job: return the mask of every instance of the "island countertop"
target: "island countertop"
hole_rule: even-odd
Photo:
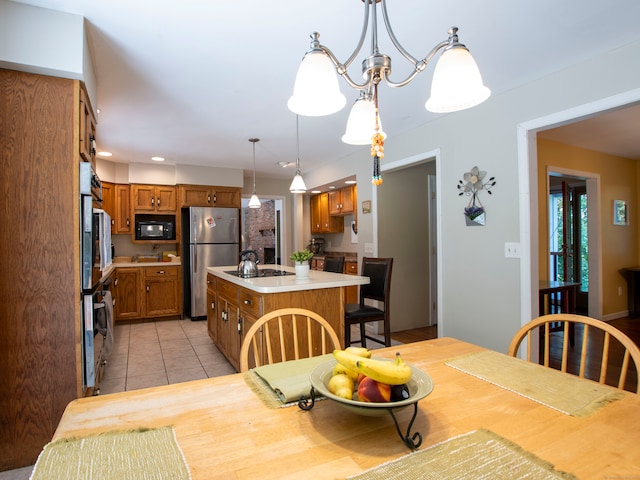
[[[369,277],[310,270],[308,278],[300,278],[294,275],[244,278],[229,274],[224,272],[237,270],[237,266],[224,266],[222,267],[207,267],[208,272],[218,277],[237,285],[259,293],[277,293],[341,287],[370,284]],[[296,272],[293,267],[277,265],[262,265],[258,268],[278,269],[290,272]]]

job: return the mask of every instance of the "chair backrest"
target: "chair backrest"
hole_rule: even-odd
[[[344,264],[345,258],[343,255],[338,257],[325,257],[324,270],[325,271],[336,273],[343,273],[344,269]]]
[[[525,324],[514,336],[508,348],[508,355],[516,356],[523,340],[527,337],[527,360],[531,362],[532,336],[536,331],[542,333],[545,339],[551,338],[552,324],[562,323],[563,332],[561,349],[560,370],[568,373],[569,356],[569,333],[571,324],[583,324],[582,339],[580,348],[579,371],[569,371],[585,379],[587,364],[591,367],[597,367],[600,361],[598,382],[602,384],[609,384],[617,378],[617,388],[624,389],[631,361],[635,364],[636,379],[640,365],[640,349],[629,337],[619,330],[605,322],[585,316],[568,314],[550,314],[541,316]],[[551,356],[558,350],[558,346],[552,347],[550,342],[541,340],[542,345],[540,349],[544,367],[551,367]],[[613,369],[608,372],[609,363],[614,357],[623,359],[619,375]],[[637,382],[635,393],[640,393],[640,382]],[[610,377],[607,383],[607,373]],[[611,341],[612,337],[618,341]]]
[[[259,318],[248,330],[243,341],[240,352],[240,371],[245,373],[252,366],[258,366],[303,358],[308,358],[332,352],[336,349],[341,348],[339,338],[332,327],[323,317],[312,311],[300,308],[284,308],[266,314]]]
[[[388,309],[388,304],[390,292],[391,276],[393,262],[393,258],[381,258],[363,257],[362,264],[362,275],[370,278],[370,284],[360,286],[360,304],[363,304],[365,299],[368,299],[385,302],[385,310]]]

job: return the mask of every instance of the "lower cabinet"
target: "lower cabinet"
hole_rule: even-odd
[[[116,271],[112,292],[114,300],[114,315],[116,321],[121,320],[137,319],[142,317],[142,304],[141,299],[142,269],[138,267],[118,267]]]
[[[181,315],[182,310],[181,277],[181,266],[174,265],[172,266],[117,267],[113,290],[115,300],[114,305],[115,321]]]

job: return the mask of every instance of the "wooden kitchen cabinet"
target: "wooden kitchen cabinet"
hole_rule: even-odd
[[[113,226],[112,233],[117,234],[131,234],[132,231],[130,191],[130,186],[127,184],[115,184],[115,221],[112,222]]]
[[[154,266],[144,267],[144,316],[148,318],[177,315],[181,315],[181,282],[180,267],[176,266],[160,266]]]
[[[177,208],[176,187],[174,186],[163,185],[131,184],[131,202],[134,213],[175,213]]]
[[[208,206],[237,208],[241,208],[241,189],[238,187],[223,187],[213,186],[191,185],[180,185],[179,189],[180,203],[181,207],[196,206]]]
[[[85,161],[92,162],[95,169],[96,140],[97,130],[97,124],[93,110],[87,93],[83,84],[80,84],[80,108],[79,131],[79,150],[81,158]]]
[[[356,205],[355,192],[355,186],[349,186],[341,189],[332,191],[328,193],[329,207],[329,211],[330,215],[344,215],[354,213],[354,206]]]
[[[311,233],[334,233],[343,232],[344,228],[344,220],[340,217],[330,215],[329,206],[329,193],[323,193],[311,197],[310,202]]]
[[[84,88],[79,80],[16,71],[5,67],[0,69],[0,119],[3,152],[2,157],[4,227],[0,231],[2,250],[2,269],[0,273],[0,329],[2,340],[0,351],[1,378],[0,385],[0,471],[33,465],[42,449],[51,439],[67,405],[85,394],[82,375],[80,264],[77,246],[79,231],[79,164],[91,155],[84,115],[93,115]],[[95,123],[91,117],[88,133],[95,132]]]
[[[141,296],[142,270],[140,267],[117,267],[115,277],[113,282],[112,293],[114,300],[114,316],[116,321],[135,319],[140,319],[143,315]]]
[[[115,221],[116,210],[115,203],[115,184],[108,182],[102,182],[102,209],[111,217],[111,222],[112,232],[114,227]]]

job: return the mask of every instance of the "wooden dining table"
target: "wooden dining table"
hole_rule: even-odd
[[[295,406],[269,409],[248,386],[242,373],[208,379],[75,400],[67,406],[53,439],[85,436],[102,432],[147,427],[173,426],[178,444],[182,450],[193,479],[326,479],[344,478],[408,454],[410,450],[401,440],[390,415],[375,417],[357,415],[329,399],[317,401],[311,410],[305,411]],[[571,416],[451,367],[446,361],[486,349],[449,337],[374,350],[375,356],[393,358],[398,351],[406,362],[428,373],[434,384],[433,391],[418,403],[418,410],[412,429],[424,437],[418,451],[473,430],[488,429],[556,467],[581,479],[640,478],[640,396],[628,393],[585,417]],[[396,414],[399,425],[405,428],[414,413],[410,406]]]

